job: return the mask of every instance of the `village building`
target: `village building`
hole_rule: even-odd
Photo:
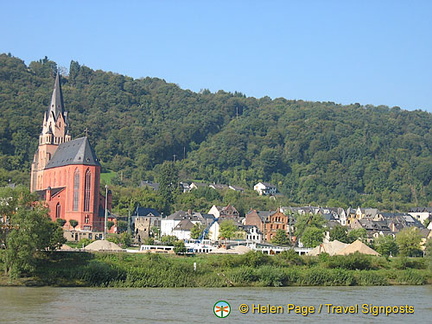
[[[216,217],[214,218],[225,219],[231,219],[237,221],[239,221],[240,217],[240,215],[237,209],[233,206],[229,204],[228,206],[222,207],[213,205],[209,211],[208,214],[212,214]]]
[[[258,192],[259,195],[265,195],[269,196],[270,195],[274,195],[277,193],[277,189],[276,186],[272,185],[273,184],[262,182],[260,182],[255,185],[254,186],[254,190]]]
[[[96,231],[102,231],[104,226],[104,206],[111,206],[111,198],[100,195],[100,164],[87,137],[78,138],[73,140],[69,132],[69,122],[67,112],[65,111],[59,73],[57,74],[50,104],[44,115],[41,134],[39,136],[39,144],[32,163],[31,172],[31,191],[36,193],[45,201],[49,208],[49,214],[52,220],[61,219],[67,220],[64,229],[71,229],[70,220],[75,220],[79,223],[73,230]]]
[[[424,224],[426,220],[432,220],[432,208],[430,207],[417,207],[409,210],[408,213],[409,214],[423,224]]]
[[[159,235],[159,230],[161,226],[162,215],[156,210],[152,208],[140,207],[139,205],[134,211],[131,217],[132,226],[134,230],[134,235],[138,242],[141,242],[149,237],[153,237]]]
[[[267,221],[265,224],[265,239],[270,242],[273,238],[278,230],[282,230],[288,233],[289,227],[288,222],[289,224],[289,220],[288,216],[283,213],[279,210],[268,216]]]
[[[180,240],[180,237],[188,239],[190,238],[190,231],[194,224],[201,224],[207,227],[214,220],[212,215],[197,213],[199,212],[192,212],[191,210],[185,211],[180,210],[176,212],[161,220],[161,236],[172,235],[176,235]]]
[[[261,233],[265,234],[265,223],[267,222],[267,218],[274,213],[276,212],[274,211],[264,211],[250,210],[245,216],[244,220],[243,221],[244,225],[249,226],[256,226]]]
[[[261,243],[265,242],[263,240],[264,237],[263,234],[256,226],[252,225],[244,225],[244,229],[246,233],[246,241],[248,242],[257,243]]]

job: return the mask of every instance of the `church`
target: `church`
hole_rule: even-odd
[[[64,108],[63,98],[60,80],[60,76],[57,72],[50,105],[44,115],[38,148],[35,153],[31,168],[31,191],[36,193],[45,201],[49,208],[49,213],[52,220],[61,219],[66,220],[65,229],[72,229],[71,219],[79,223],[74,229],[84,231],[103,231],[105,219],[104,217],[105,207],[109,204],[100,193],[100,176],[101,166],[91,146],[87,137],[72,139],[69,130],[69,124],[68,115]]]

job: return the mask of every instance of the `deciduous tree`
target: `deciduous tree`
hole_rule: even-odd
[[[219,234],[219,238],[228,239],[232,238],[238,229],[233,220],[224,220],[220,223]]]
[[[305,229],[301,238],[301,241],[305,247],[315,247],[322,243],[323,242],[324,234],[324,230],[316,227],[309,227]]]
[[[6,250],[4,256],[5,272],[12,277],[17,277],[24,273],[30,273],[35,270],[36,261],[42,251],[49,250],[53,250],[60,247],[65,241],[61,227],[49,218],[48,209],[41,202],[37,201],[35,195],[30,193],[27,188],[19,187],[15,189],[7,188],[0,190],[0,213],[6,221],[7,227],[2,226],[3,231],[7,229],[3,236],[3,243]]]
[[[271,241],[273,244],[285,246],[290,245],[290,242],[288,237],[286,231],[282,229],[278,229],[275,234]]]
[[[398,253],[398,246],[395,239],[392,235],[388,235],[386,236],[381,236],[375,239],[374,243],[376,251],[382,255],[387,257],[390,256],[396,256]]]
[[[398,246],[399,250],[399,254],[402,256],[406,256],[408,257],[421,255],[420,242],[421,244],[421,236],[418,228],[414,227],[408,227],[401,230],[396,236],[396,242]]]

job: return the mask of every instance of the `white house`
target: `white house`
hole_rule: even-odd
[[[191,229],[193,228],[194,224],[191,220],[187,219],[183,219],[174,227],[172,231],[172,235],[176,236],[179,240],[189,240],[191,237]]]
[[[276,186],[273,185],[268,183],[263,182],[259,182],[254,186],[254,190],[258,192],[260,196],[261,195],[273,195],[277,193],[277,189]]]
[[[219,239],[219,235],[220,233],[219,228],[220,230],[220,225],[218,221],[217,221],[213,223],[209,229],[209,239],[212,241],[218,241]]]
[[[424,221],[430,218],[432,214],[432,208],[424,208],[418,207],[409,210],[408,213],[410,215],[416,219],[423,224],[424,224]]]
[[[258,243],[262,243],[263,241],[263,235],[261,231],[257,228],[258,227],[253,225],[251,226],[245,226],[246,233],[246,241],[249,242]]]

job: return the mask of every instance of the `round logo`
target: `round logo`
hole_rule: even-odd
[[[228,302],[224,301],[219,301],[214,304],[213,311],[215,315],[216,316],[220,318],[224,318],[228,316],[230,314],[231,310],[230,304]]]

